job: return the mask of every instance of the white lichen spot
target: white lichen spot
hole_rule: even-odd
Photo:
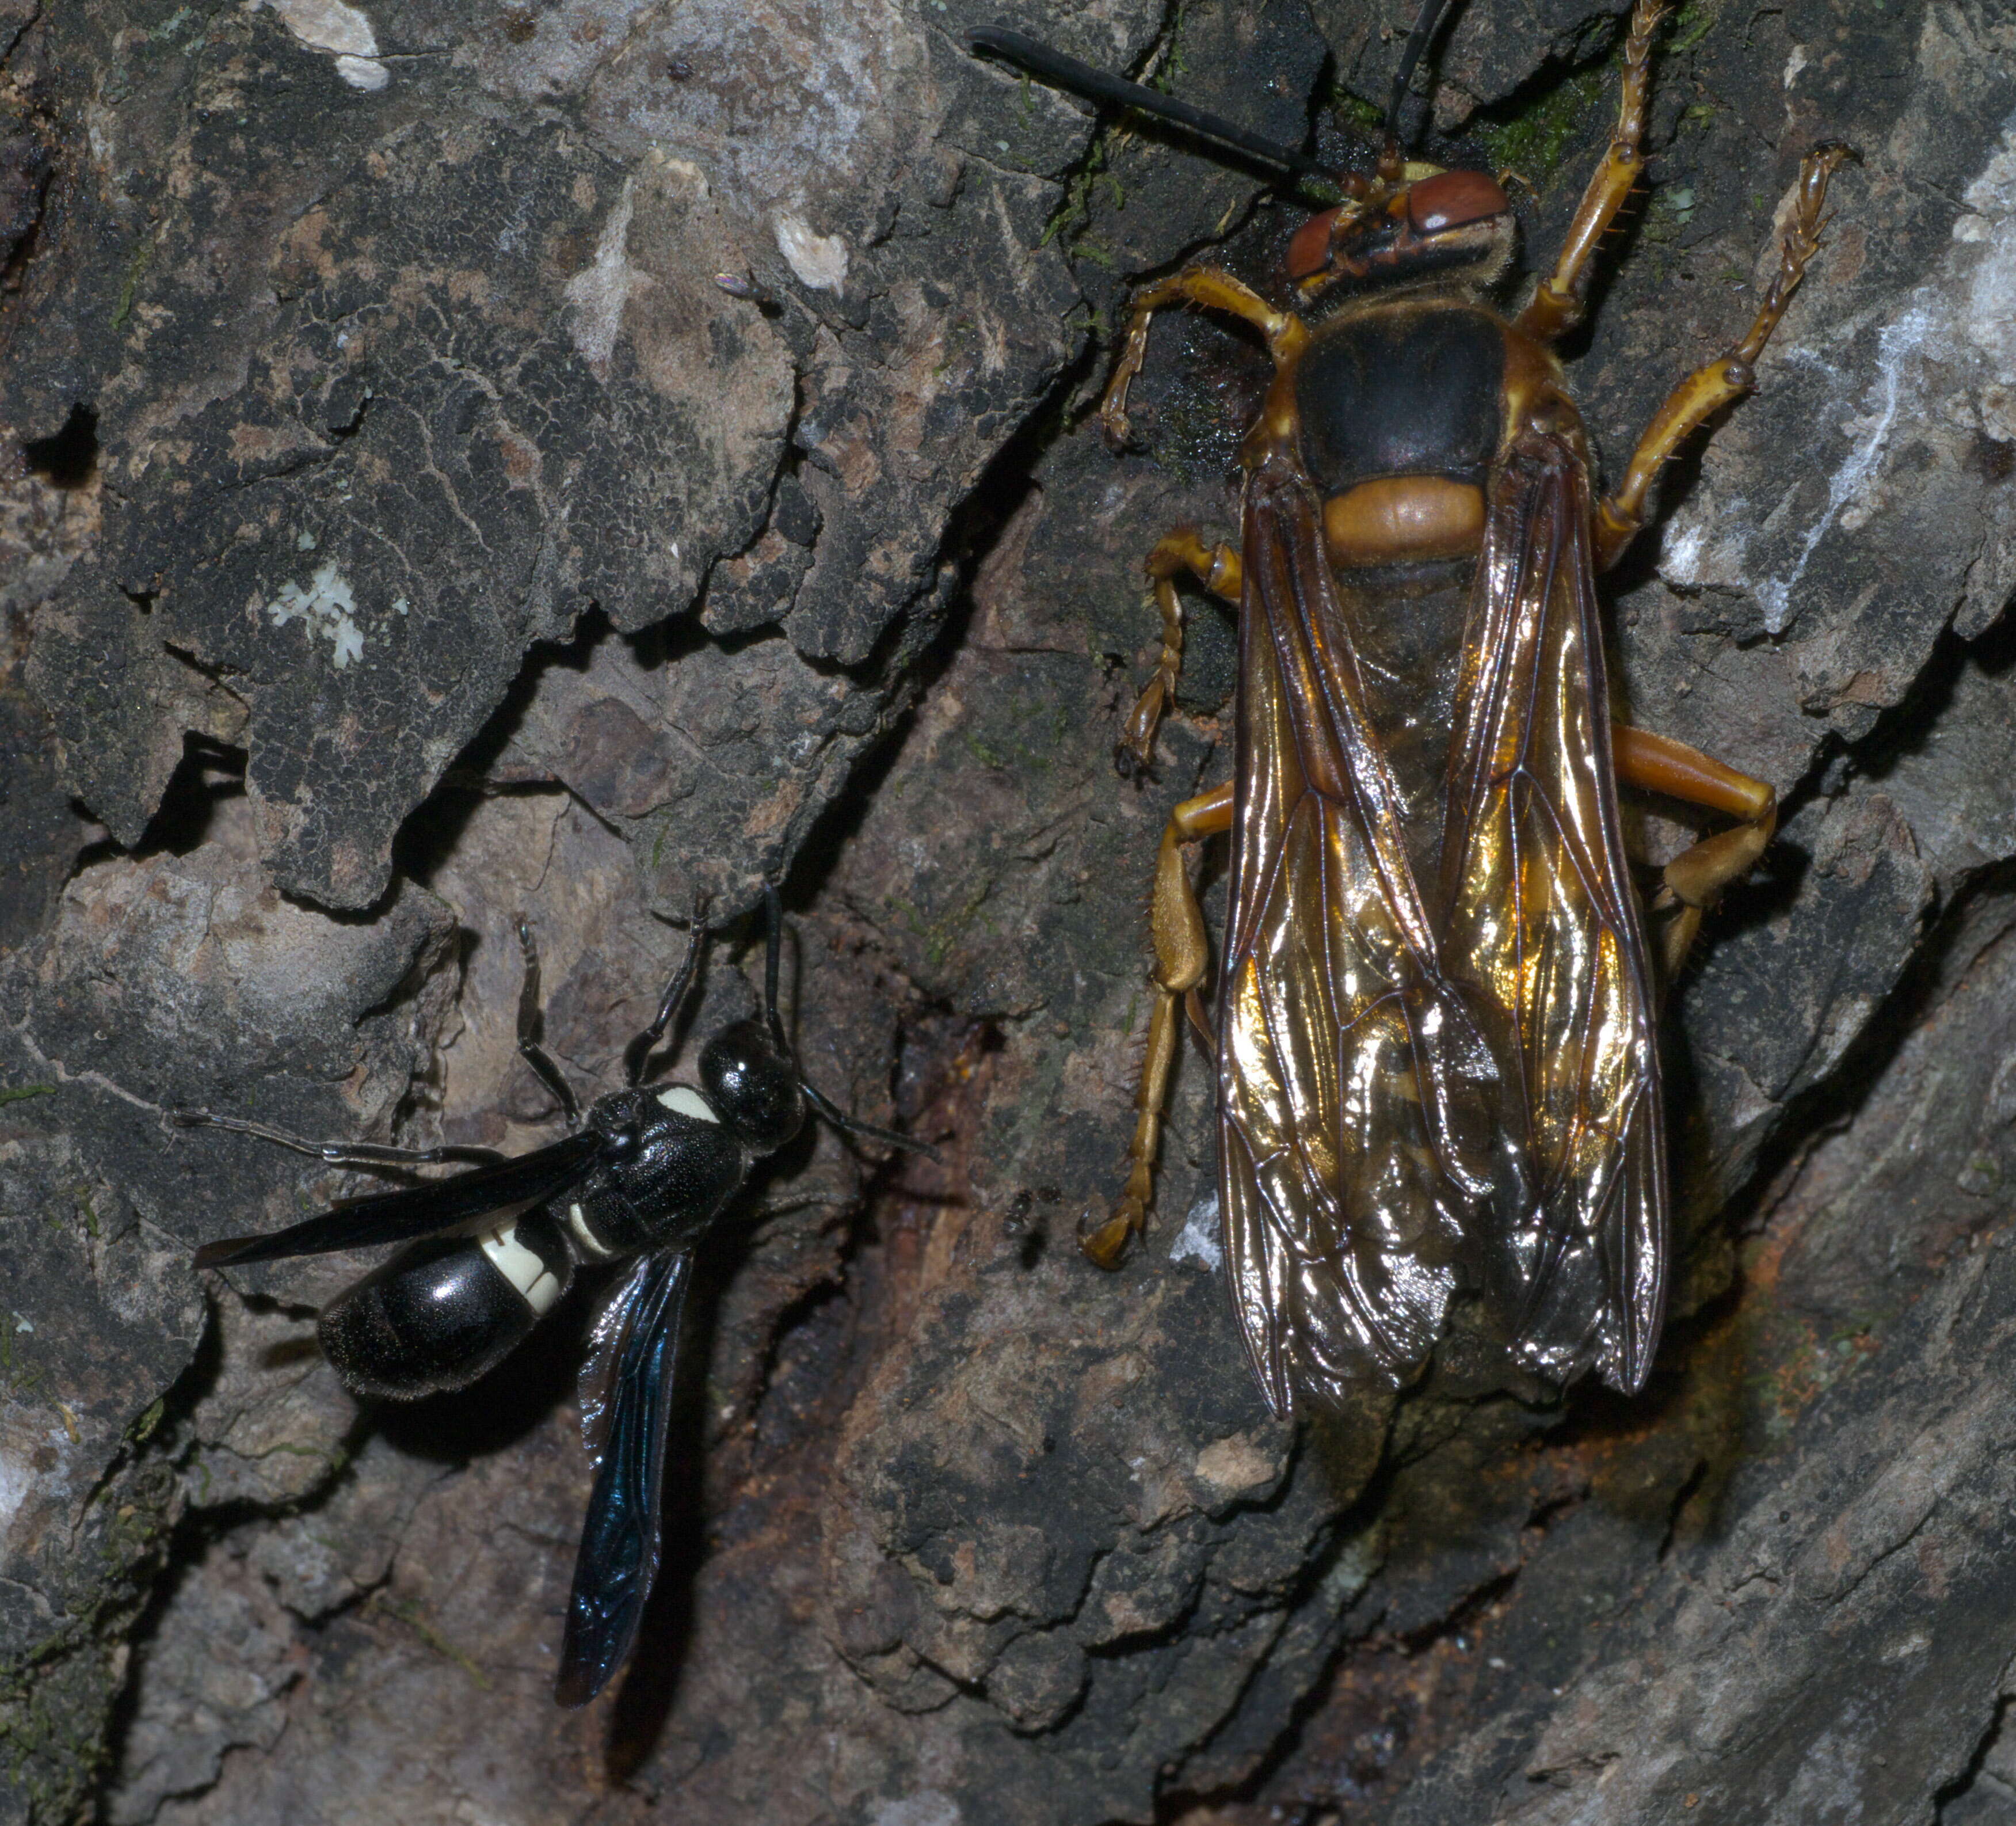
[[[1683,524],[1676,521],[1668,524],[1661,537],[1660,571],[1672,584],[1684,585],[1699,581],[1699,566],[1705,538],[1705,527],[1699,524]]]
[[[312,532],[304,529],[297,535],[296,543],[297,550],[309,551],[316,549],[318,542]]]
[[[378,59],[378,48],[371,21],[362,10],[340,0],[264,0],[304,46],[333,55],[339,77],[352,87],[368,92],[383,90],[389,82],[390,70]]]
[[[390,72],[387,65],[376,59],[340,54],[334,61],[339,77],[351,87],[365,92],[376,92],[383,89],[389,85]]]
[[[1188,1212],[1184,1226],[1172,1244],[1168,1254],[1172,1261],[1193,1259],[1200,1262],[1208,1271],[1216,1272],[1222,1264],[1219,1231],[1220,1208],[1218,1194],[1213,1190],[1198,1200]]]
[[[1962,194],[1964,209],[1951,231],[1955,247],[1935,272],[1874,326],[1874,362],[1864,368],[1833,353],[1851,348],[1870,327],[1859,317],[1820,331],[1812,342],[1777,346],[1775,359],[1822,376],[1828,397],[1813,411],[1816,425],[1836,424],[1849,447],[1828,473],[1825,505],[1797,531],[1786,524],[1806,498],[1797,487],[1769,501],[1714,500],[1713,462],[1701,499],[1684,506],[1667,530],[1661,550],[1661,574],[1676,587],[1748,587],[1760,605],[1765,628],[1775,636],[1788,630],[1798,611],[1798,592],[1818,548],[1830,532],[1866,533],[1889,506],[1886,479],[1910,458],[1899,434],[1921,427],[1957,428],[2007,438],[2002,377],[2016,370],[2016,116],[2003,124],[2001,146]],[[1768,540],[1771,557],[1759,553],[1758,542]]]
[[[1922,304],[1917,303],[1878,331],[1877,376],[1870,389],[1877,396],[1858,423],[1859,440],[1830,478],[1827,506],[1805,535],[1792,568],[1784,578],[1764,580],[1754,585],[1767,631],[1775,637],[1789,625],[1791,596],[1820,542],[1846,506],[1873,481],[1898,416],[1906,363],[1923,348],[1935,325],[1932,313]]]
[[[1808,56],[1804,45],[1795,45],[1791,50],[1783,73],[1782,83],[1784,88],[1789,91],[1798,76],[1807,64]]]
[[[960,1826],[963,1814],[952,1796],[940,1790],[927,1788],[907,1797],[884,1799],[875,1803],[872,1815],[873,1826]]]
[[[599,238],[593,261],[571,279],[565,289],[565,299],[574,308],[571,329],[575,347],[599,372],[606,368],[620,330],[624,310],[632,292],[650,283],[649,276],[629,265],[627,254],[627,237],[634,213],[634,180],[627,178]]]
[[[689,160],[675,157],[658,152],[654,153],[654,161],[669,175],[678,178],[693,189],[700,199],[704,200],[711,197],[711,189],[705,174],[700,167]]]
[[[305,587],[290,581],[265,609],[276,628],[298,618],[306,623],[311,633],[329,639],[333,645],[333,665],[338,670],[363,656],[363,636],[354,618],[356,601],[349,583],[333,563],[319,567]]]
[[[3,1538],[33,1489],[35,1482],[34,1473],[28,1463],[13,1453],[0,1450],[0,1538]]]
[[[395,613],[402,616],[408,614],[409,608],[409,599],[403,596],[394,599],[391,606]]]
[[[844,290],[848,268],[848,249],[841,236],[819,235],[799,218],[788,214],[778,216],[772,228],[776,245],[799,281],[810,290],[826,289],[838,294]]]

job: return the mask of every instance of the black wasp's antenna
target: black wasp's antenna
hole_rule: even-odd
[[[767,1024],[778,1051],[788,1060],[794,1057],[787,1039],[779,1009],[782,917],[779,897],[776,886],[766,881],[764,889],[766,924],[765,1004]],[[938,1162],[941,1157],[934,1147],[916,1139],[861,1122],[841,1109],[801,1074],[798,1087],[815,1110],[834,1127],[846,1134],[884,1144]]]
[[[1015,31],[997,26],[975,27],[969,34],[969,48],[976,53],[985,51],[1014,63],[1045,81],[1093,100],[1139,110],[1175,123],[1261,160],[1316,181],[1334,193],[1337,175],[1297,149],[1276,143],[1182,100],[1095,68]]]
[[[1424,0],[1405,44],[1394,80],[1384,125],[1387,143],[1396,148],[1400,145],[1401,113],[1415,73],[1452,0]]]

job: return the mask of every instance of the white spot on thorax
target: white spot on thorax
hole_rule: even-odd
[[[333,641],[333,666],[340,670],[354,659],[361,659],[364,646],[362,632],[353,618],[356,604],[351,584],[333,562],[317,568],[306,588],[291,582],[283,585],[276,597],[265,607],[274,625],[279,627],[297,618],[307,622],[311,633],[321,635]]]
[[[389,70],[378,58],[375,33],[366,14],[344,0],[264,0],[304,46],[334,54],[338,75],[351,86],[369,92],[383,89],[389,82]]]
[[[1217,1193],[1212,1190],[1197,1201],[1187,1214],[1184,1226],[1172,1244],[1169,1252],[1171,1260],[1194,1259],[1202,1263],[1208,1271],[1216,1272],[1221,1268],[1222,1259],[1219,1230],[1220,1206]]]
[[[668,1111],[713,1124],[719,1124],[719,1115],[697,1089],[686,1085],[671,1085],[656,1093],[660,1105]]]
[[[848,245],[837,236],[820,236],[800,218],[789,214],[779,215],[772,227],[777,247],[801,283],[811,289],[826,289],[838,294],[844,288],[849,260]]]

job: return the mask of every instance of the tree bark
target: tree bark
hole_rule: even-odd
[[[1728,348],[1773,268],[1783,200],[1816,142],[1861,152],[1758,387],[1665,479],[1661,524],[1610,591],[1619,711],[1771,780],[1782,833],[1669,1006],[1677,1288],[1651,1386],[1480,1393],[1447,1373],[1332,1424],[1271,1419],[1245,1368],[1216,1259],[1208,1075],[1182,1060],[1147,1245],[1103,1276],[1074,1247],[1118,1188],[1148,960],[1141,908],[1161,825],[1177,801],[1226,776],[1232,735],[1229,616],[1194,606],[1179,706],[1148,780],[1123,783],[1109,755],[1158,633],[1141,556],[1183,521],[1226,538],[1264,362],[1239,335],[1165,317],[1136,397],[1139,448],[1107,452],[1088,408],[1134,283],[1208,247],[1258,281],[1303,208],[1137,122],[1125,130],[968,56],[969,0],[691,1],[679,7],[0,1],[0,1823],[481,1819],[863,1823],[2016,1821],[2016,1753],[1996,1735],[2016,1654],[2016,1543],[2008,1519],[2016,929],[2016,20],[1985,4],[1794,0],[1778,11],[1692,0],[1655,52],[1651,171],[1568,354],[1571,385],[1613,463],[1688,368]],[[689,1032],[751,1010],[739,965],[761,882],[782,881],[793,917],[794,1032],[808,1075],[837,1102],[939,1141],[940,1165],[820,1133],[777,1162],[707,1252],[675,1430],[665,1567],[633,1667],[612,1698],[564,1713],[549,1697],[573,1549],[589,1486],[571,1388],[590,1312],[585,1287],[504,1368],[463,1395],[359,1409],[312,1343],[311,1312],[362,1271],[350,1257],[196,1276],[202,1241],[283,1223],[363,1182],[214,1131],[171,1127],[179,1107],[335,1136],[538,1146],[558,1132],[513,1043],[521,917],[545,964],[548,1039],[584,1094],[610,1089],[682,943],[697,890],[730,935]],[[1017,11],[1012,23],[1338,157],[1381,100],[1406,20],[1366,0],[1123,0]],[[1435,152],[1518,173],[1528,268],[1545,258],[1615,113],[1616,0],[1471,1],[1438,47]],[[1686,834],[1653,807],[1633,828],[1655,858]]]

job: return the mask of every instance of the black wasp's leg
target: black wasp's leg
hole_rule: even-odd
[[[779,1007],[783,922],[779,898],[774,885],[765,883],[766,935],[764,993],[766,1024],[776,1050],[787,1060],[796,1056],[787,1037]],[[923,1141],[862,1122],[847,1113],[798,1071],[798,1089],[815,1111],[842,1134],[890,1146],[938,1162],[938,1151]]]
[[[506,1157],[495,1150],[475,1145],[452,1144],[419,1150],[358,1142],[319,1142],[304,1139],[264,1124],[194,1109],[178,1109],[170,1112],[172,1122],[183,1127],[209,1126],[250,1135],[317,1158],[331,1165],[358,1168],[406,1167],[455,1162],[475,1165],[500,1164]]]
[[[664,993],[653,1021],[625,1049],[627,1082],[633,1089],[642,1083],[650,1056],[676,1017],[693,987],[709,934],[706,920],[708,901],[704,891],[696,891],[690,916],[687,950]]]
[[[535,943],[528,924],[521,917],[517,927],[524,965],[517,1025],[517,1051],[561,1104],[570,1130],[578,1126],[581,1111],[574,1090],[542,1045],[543,1028],[540,967]]]
[[[781,902],[774,884],[765,883],[765,1003],[766,1021],[774,1043],[781,1053],[789,1056],[792,1050],[785,1035],[779,1008],[782,929]]]

